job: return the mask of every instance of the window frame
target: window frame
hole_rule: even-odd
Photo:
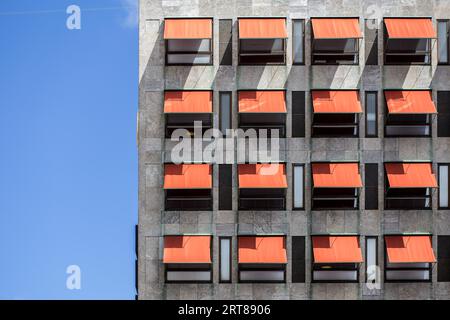
[[[238,283],[257,283],[255,284],[262,283],[287,283],[287,271],[286,273],[288,263],[272,263],[268,264],[264,263],[239,263],[239,237],[254,237],[258,235],[254,235],[238,235],[236,240],[238,248],[237,252],[238,272]],[[241,280],[241,271],[274,271],[283,272],[283,281],[271,280]],[[285,247],[287,247],[287,235],[283,234],[284,239]],[[278,237],[282,235],[264,235],[264,237]],[[270,267],[262,268],[258,268],[258,265],[270,265]]]
[[[361,263],[330,263],[330,265],[349,265],[354,264],[355,268],[350,269],[335,267],[331,267],[324,270],[317,270],[315,265],[317,265],[314,261],[314,250],[312,242],[312,238],[315,236],[323,236],[329,234],[311,234],[310,239],[311,247],[310,245],[311,259],[311,264],[310,262],[311,270],[311,283],[359,283],[360,277],[360,271]],[[356,280],[314,280],[314,271],[356,271]],[[359,244],[361,240],[361,235],[347,234],[340,234],[335,236],[344,237],[348,236],[351,237],[357,236]],[[327,265],[327,263],[320,263],[319,265],[323,265],[323,264]]]
[[[306,167],[304,163],[293,163],[292,166],[292,210],[299,211],[304,211],[305,209],[305,199],[306,199],[305,195],[306,191],[305,184],[305,178],[306,174],[305,173],[305,169]],[[302,206],[300,207],[296,207],[295,204],[295,185],[296,187],[295,178],[295,167],[301,167],[303,168],[302,175],[302,183],[301,181],[303,192],[303,197]]]
[[[385,91],[403,91],[406,89],[387,89],[383,90],[384,116],[384,126],[383,130],[384,138],[431,138],[433,135],[433,131],[432,127],[433,121],[433,114],[417,114],[418,115],[425,115],[429,118],[429,122],[424,124],[416,125],[407,124],[403,126],[410,127],[418,126],[423,127],[428,127],[428,135],[407,135],[403,134],[389,135],[387,132],[387,126],[401,126],[400,124],[393,123],[389,124],[389,112],[385,95]],[[433,92],[432,89],[408,89],[408,91],[428,91],[432,96]],[[405,116],[415,116],[416,114],[399,114]]]
[[[233,265],[232,266],[233,259],[232,261],[233,249],[232,245],[233,243],[232,236],[220,236],[219,239],[219,283],[232,283]],[[223,258],[221,252],[222,254],[221,248],[222,250],[222,240],[228,240],[230,245],[229,265],[230,267],[229,280],[223,280],[221,276],[222,274],[222,260]]]
[[[383,162],[383,169],[384,189],[383,193],[384,197],[384,210],[410,210],[421,211],[423,210],[428,211],[432,210],[433,206],[433,188],[395,188],[398,189],[430,189],[430,194],[423,197],[388,197],[387,195],[389,182],[388,179],[385,164],[394,163],[405,163],[400,161],[390,161],[388,162]],[[405,200],[410,199],[424,199],[429,201],[429,207],[411,208],[401,206],[393,208],[389,208],[387,205],[387,201],[391,198],[404,198]],[[413,162],[416,163],[428,163],[432,165],[434,163],[424,161],[422,162]],[[405,202],[407,201],[402,201]]]
[[[178,125],[174,124],[169,127],[168,122],[168,118],[172,115],[180,115],[188,117],[193,117],[201,115],[208,115],[209,121],[209,125],[205,126],[202,122],[202,134],[205,131],[214,127],[213,119],[214,111],[214,100],[213,98],[212,105],[213,109],[212,112],[208,113],[163,113],[164,119],[164,139],[171,139],[171,134],[169,134],[170,129],[171,130],[181,129],[185,129],[193,133],[194,125],[194,121],[198,121],[195,118],[192,124],[192,128],[187,127],[183,124]],[[214,98],[214,91],[212,90],[184,90],[168,89],[164,91],[164,96],[166,92],[192,91],[207,92],[211,92],[213,97]]]
[[[322,19],[326,18],[337,19],[344,18],[342,17],[311,17],[309,22],[311,33],[311,41],[310,45],[311,57],[311,65],[333,65],[337,66],[342,65],[359,65],[360,61],[360,55],[361,43],[360,45],[361,38],[353,38],[331,39],[322,39],[325,40],[338,40],[347,39],[345,40],[354,39],[355,41],[355,51],[346,53],[335,53],[331,52],[327,54],[338,56],[341,55],[349,55],[354,54],[356,59],[352,62],[338,63],[332,63],[328,62],[324,63],[316,63],[314,56],[316,55],[314,47],[314,41],[316,41],[313,30],[312,25],[312,19]],[[360,28],[360,17],[344,17],[347,18],[358,19],[358,25]],[[317,40],[320,41],[320,39]],[[321,54],[324,55],[326,54]]]
[[[213,273],[213,263],[214,265],[213,258],[213,235],[210,238],[210,251],[211,263],[198,263],[191,267],[187,264],[179,263],[164,263],[164,284],[170,284],[172,283],[177,284],[183,284],[206,283],[213,283],[214,274]],[[208,271],[210,276],[210,280],[199,280],[201,281],[193,280],[179,280],[181,281],[173,280],[168,280],[168,272],[171,271],[191,272],[204,271]],[[176,269],[171,268],[172,265],[186,266],[186,268]]]
[[[356,206],[351,208],[349,207],[338,207],[320,208],[314,206],[314,199],[315,201],[314,193],[313,174],[312,165],[315,163],[334,163],[332,164],[348,163],[344,161],[331,161],[333,162],[325,161],[316,161],[310,163],[310,180],[312,184],[311,187],[311,193],[310,197],[311,201],[311,211],[357,211],[361,209],[360,201],[361,199],[361,188],[332,188],[335,189],[354,189],[356,194],[355,196],[351,197],[342,197],[348,199],[333,198],[330,195],[330,201],[331,198],[335,201],[343,200],[350,201],[350,198],[353,198],[353,200],[356,204]],[[358,165],[358,171],[361,177],[361,163],[357,161]],[[324,189],[324,188],[318,188],[316,189]],[[326,190],[331,188],[325,188]],[[362,187],[364,187],[364,183]]]
[[[166,66],[210,66],[214,65],[214,33],[213,31],[212,36],[209,40],[208,38],[192,39],[164,39],[165,53],[165,61],[164,65]],[[169,52],[169,46],[168,44],[169,40],[205,40],[208,39],[209,41],[209,45],[210,51],[188,51],[184,52],[182,51],[174,53]],[[170,54],[209,54],[210,58],[210,63],[168,63],[168,55]],[[195,17],[187,17],[189,18],[181,17],[177,17],[173,18],[169,17],[164,18],[167,19],[202,19],[211,20],[212,28],[214,32],[214,18],[212,17],[203,17],[199,18]]]
[[[306,49],[305,44],[306,44],[305,33],[306,24],[305,19],[293,19],[291,20],[292,26],[292,65],[305,65],[305,61],[306,53],[305,54]],[[294,30],[296,21],[302,24],[302,38],[301,40],[303,48],[302,61],[303,62],[295,62],[295,56],[296,58],[295,51],[295,46],[296,40]]]
[[[427,39],[429,51],[425,51],[425,54],[421,53],[417,53],[417,51],[414,53],[405,53],[401,54],[401,53],[394,55],[401,56],[418,56],[423,55],[428,56],[428,62],[420,63],[422,62],[414,62],[398,63],[400,62],[392,63],[387,63],[388,47],[388,43],[389,39],[387,30],[384,17],[383,20],[383,65],[391,65],[395,66],[402,65],[411,65],[428,66],[432,66],[432,39],[426,38],[419,38],[415,40]],[[407,19],[410,17],[395,17],[395,19]],[[409,40],[411,39],[403,39],[400,38],[396,39],[392,40]],[[421,17],[423,18],[432,19],[431,17]]]
[[[365,91],[364,101],[365,105],[365,137],[368,138],[378,138],[378,91]],[[375,133],[374,135],[368,134],[368,129],[367,131],[368,125],[368,95],[369,95],[374,93],[375,97]]]
[[[436,20],[437,32],[439,32],[439,23],[446,23],[446,29],[447,49],[446,47],[447,55],[447,62],[441,62],[439,54],[440,50],[440,45],[439,36],[438,34],[437,41],[437,55],[438,65],[449,65],[450,63],[450,19],[438,19]]]
[[[339,113],[321,113],[318,115],[353,115],[356,123],[350,124],[335,124],[333,127],[333,123],[326,124],[328,123],[316,123],[314,108],[313,103],[314,103],[312,93],[313,95],[313,91],[330,91],[330,89],[313,89],[309,91],[310,101],[311,123],[310,130],[311,138],[356,138],[356,139],[360,137],[360,131],[361,113],[347,113],[343,114]],[[351,135],[343,134],[316,134],[314,128],[322,126],[326,126],[335,129],[344,128],[348,127],[349,128],[354,127],[352,128],[357,131]],[[361,92],[358,88],[357,90],[351,89],[339,89],[338,91],[357,91],[361,102]]]
[[[368,272],[368,240],[375,240],[375,266],[379,268],[380,268],[379,261],[378,252],[379,254],[379,247],[378,236],[365,236],[365,253],[364,257],[365,271],[365,283],[369,283],[368,280],[369,277]],[[375,279],[379,282],[375,282],[380,284],[381,280],[381,279]],[[378,273],[378,278],[379,278],[380,275]]]
[[[438,170],[437,169],[438,179],[439,191],[438,194],[438,210],[450,210],[450,163],[439,163],[437,164]],[[446,166],[448,171],[447,178],[448,179],[447,184],[448,204],[446,207],[442,207],[441,204],[440,197],[441,199],[440,189],[441,191],[440,184],[440,178],[441,174],[440,169],[442,166]]]
[[[429,264],[428,268],[418,268],[410,267],[394,268],[388,267],[388,262],[387,247],[385,239],[385,236],[408,236],[408,234],[386,234],[383,236],[384,250],[384,282],[387,283],[432,283],[432,275],[433,263],[427,263]],[[423,270],[423,271],[427,270],[429,273],[429,279],[427,280],[399,279],[391,280],[387,280],[387,271],[412,271],[414,270]],[[430,236],[431,240],[433,239],[432,234],[426,234]],[[411,236],[415,236],[412,233]]]

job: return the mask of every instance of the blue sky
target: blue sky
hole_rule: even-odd
[[[0,0],[0,264],[0,299],[134,299],[134,226],[137,221],[137,169],[136,124],[138,77],[138,34],[132,0]],[[67,30],[66,25],[66,8],[73,3],[81,8],[81,30]],[[66,285],[66,267],[77,264],[81,269],[81,290],[67,290]]]

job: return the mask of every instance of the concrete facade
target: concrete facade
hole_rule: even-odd
[[[330,233],[359,233],[364,256],[364,236],[378,236],[378,255],[380,266],[384,264],[383,235],[391,233],[416,232],[432,233],[435,253],[438,235],[450,235],[450,211],[437,210],[437,192],[433,192],[433,210],[403,211],[383,210],[383,162],[411,160],[432,161],[436,173],[437,163],[450,162],[450,138],[437,138],[437,118],[433,117],[432,138],[383,138],[384,106],[382,89],[432,89],[435,102],[437,90],[450,90],[450,67],[437,65],[437,40],[433,40],[432,64],[428,66],[383,66],[383,17],[417,16],[438,19],[450,18],[450,0],[233,0],[227,1],[205,0],[140,0],[139,51],[139,75],[140,79],[138,125],[139,167],[138,299],[450,299],[450,282],[437,282],[436,267],[433,268],[433,282],[427,283],[381,283],[381,290],[368,290],[364,282],[364,263],[361,264],[359,284],[338,284],[311,283],[311,235]],[[233,128],[237,128],[237,104],[236,91],[242,89],[286,89],[288,111],[284,154],[288,176],[287,207],[285,211],[237,211],[237,167],[233,164],[233,211],[218,211],[218,164],[213,166],[213,211],[172,212],[164,211],[163,162],[170,162],[170,149],[173,145],[164,139],[163,94],[167,89],[208,89],[214,91],[214,126],[218,128],[218,91],[233,91]],[[362,178],[364,182],[363,163],[379,163],[379,210],[370,211],[364,210],[364,188],[360,197],[360,211],[311,211],[311,192],[310,163],[316,161],[337,161],[352,160],[360,162]],[[378,91],[378,138],[365,138],[364,115],[360,116],[360,138],[311,138],[311,105],[308,92],[313,89],[357,89],[361,91]],[[379,66],[365,66],[365,40],[360,40],[360,65],[320,66],[310,64],[311,17],[360,17],[361,29],[364,35],[364,19],[377,19],[379,26],[378,46]],[[241,284],[237,282],[236,236],[242,234],[269,234],[286,233],[288,257],[286,284]],[[163,236],[185,233],[213,234],[213,284],[164,284],[163,247]],[[164,17],[212,17],[214,21],[214,64],[210,66],[165,66],[165,49],[163,37]],[[269,17],[287,17],[287,65],[275,66],[238,66],[237,18],[246,16]],[[231,284],[218,283],[218,236],[233,236],[233,280]],[[306,91],[306,138],[291,138],[291,91]],[[306,283],[291,283],[291,236],[306,236]],[[233,19],[233,66],[219,66],[219,19]],[[306,19],[305,41],[306,65],[292,65],[292,19]],[[292,210],[292,163],[305,164],[305,211]]]

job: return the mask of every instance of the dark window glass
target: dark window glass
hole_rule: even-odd
[[[365,53],[366,65],[378,65],[378,19],[365,19]]]
[[[232,164],[220,164],[219,167],[219,210],[232,210]]]
[[[438,91],[437,94],[438,121],[438,137],[450,137],[450,91]]]
[[[450,282],[450,236],[438,236],[438,246],[437,250],[438,256],[438,264],[437,262],[438,270],[438,282]]]
[[[232,65],[232,19],[219,19],[219,57],[220,65]]]
[[[292,236],[292,283],[304,283],[305,281],[305,236]]]
[[[366,163],[365,166],[365,210],[378,210],[378,164],[370,164]]]
[[[292,94],[292,137],[305,137],[305,91],[293,91]]]

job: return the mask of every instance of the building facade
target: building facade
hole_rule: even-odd
[[[450,1],[440,0],[334,0],[241,0],[224,1],[208,0],[140,0],[138,145],[139,151],[139,222],[137,230],[137,291],[140,299],[450,299],[450,206],[448,202],[450,150],[450,92],[449,37]],[[276,164],[252,163],[248,150],[242,163],[190,158],[181,166],[174,157],[178,142],[170,139],[176,129],[185,129],[192,135],[194,121],[202,121],[203,129],[276,129],[281,138]],[[229,155],[236,158],[240,152],[236,147]]]

